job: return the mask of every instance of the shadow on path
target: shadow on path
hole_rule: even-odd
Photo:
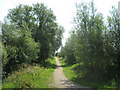
[[[57,57],[56,59],[56,68],[53,74],[54,83],[51,85],[57,88],[85,88],[83,87],[78,85],[69,80],[68,81],[68,77],[67,79],[63,72],[63,70],[64,64],[62,67],[58,59]]]

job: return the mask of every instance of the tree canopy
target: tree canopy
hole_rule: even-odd
[[[120,16],[118,13],[117,9],[114,7],[112,7],[112,9],[106,21],[107,21],[105,24],[105,22],[102,14],[98,12],[94,4],[94,2],[90,2],[89,4],[82,3],[76,5],[76,15],[74,18],[74,29],[71,33],[71,35],[68,39],[65,45],[62,49],[59,55],[65,57],[65,62],[66,60],[67,64],[73,65],[75,63],[80,63],[79,67],[78,68],[79,71],[82,70],[84,71],[84,76],[88,76],[89,79],[91,79],[91,81],[104,82],[110,82],[108,83],[115,81],[115,84],[118,88],[120,84],[120,68],[119,70],[120,62],[120,20]]]
[[[45,59],[49,58],[52,56],[54,56],[56,50],[58,50],[61,45],[62,33],[64,32],[64,28],[57,23],[56,21],[56,17],[51,9],[48,9],[44,4],[40,4],[38,3],[30,6],[28,5],[23,5],[21,4],[16,7],[17,8],[10,9],[8,14],[5,19],[5,21],[6,22],[2,23],[2,40],[1,45],[3,45],[3,62],[5,62],[3,66],[3,71],[8,73],[17,68],[19,64],[24,63],[30,63],[35,62],[43,64],[45,67]]]

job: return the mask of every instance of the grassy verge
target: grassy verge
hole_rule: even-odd
[[[64,66],[63,69],[64,67],[63,73],[64,71],[65,76],[70,80],[80,85],[85,87],[96,88],[105,88],[103,89],[110,88],[114,88],[112,89],[116,90],[115,86],[111,86],[110,84],[106,83],[98,82],[90,80],[89,75],[84,76],[86,75],[84,75],[84,70],[82,70],[82,68],[78,70],[79,69],[76,69],[81,67],[78,65],[82,65],[82,63],[75,64],[73,65],[69,65],[69,66],[65,64],[64,59],[63,58],[59,58],[60,61],[62,66]]]
[[[22,68],[18,71],[13,72],[13,73],[6,78],[3,82],[2,88],[54,88],[48,85],[51,83],[52,83],[53,79],[52,81],[52,74],[54,70],[54,67],[53,69],[55,62],[55,60],[49,59],[46,61],[50,63],[48,64],[52,66],[46,67],[48,68],[41,67],[38,65],[26,65],[25,63],[24,68]]]

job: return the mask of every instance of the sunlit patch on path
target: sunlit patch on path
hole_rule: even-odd
[[[83,88],[83,87],[75,84],[66,78],[63,72],[63,68],[62,68],[60,63],[57,57],[56,60],[56,68],[53,74],[55,75],[53,75],[54,83],[51,85],[57,88]]]

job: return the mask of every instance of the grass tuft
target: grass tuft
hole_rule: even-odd
[[[83,63],[79,63],[71,65],[68,65],[66,64],[64,59],[63,58],[59,58],[59,59],[61,63],[62,66],[63,64],[63,69],[64,67],[63,71],[65,75],[69,80],[73,81],[73,82],[85,87],[96,88],[103,88],[101,89],[105,88],[103,89],[112,88],[115,90],[117,90],[114,84],[114,80],[112,81],[112,85],[107,83],[100,82],[94,81],[91,80],[89,74],[87,74],[85,75],[86,72],[85,71],[82,67]]]
[[[48,68],[40,67],[40,65],[26,65],[26,64],[23,66],[28,66],[23,68],[22,66],[20,70],[14,72],[10,75],[4,80],[3,79],[3,83],[2,88],[54,88],[48,85],[51,83],[52,83],[53,79],[52,81],[52,76],[54,69],[55,68],[49,68],[50,67],[54,67],[55,63],[55,60],[51,59],[49,59],[46,61],[50,63],[48,64],[52,66],[49,66]]]

